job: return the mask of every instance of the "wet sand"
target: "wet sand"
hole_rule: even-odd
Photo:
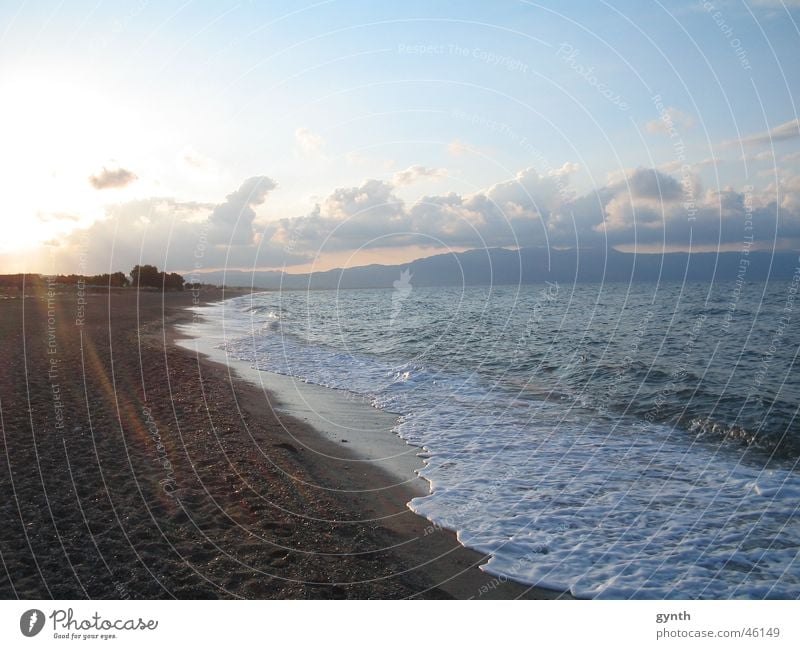
[[[0,355],[4,368],[0,376],[0,516],[0,598],[554,598],[560,594],[496,579],[477,568],[486,558],[459,545],[453,534],[410,512],[404,504],[420,490],[419,479],[399,481],[377,463],[365,462],[346,444],[291,416],[270,391],[241,379],[226,366],[175,344],[176,324],[191,322],[192,294],[124,291],[87,295],[80,305],[74,291],[0,301]],[[201,298],[210,302],[224,297],[219,291],[205,290]]]

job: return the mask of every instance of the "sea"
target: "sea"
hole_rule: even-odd
[[[578,598],[797,598],[800,594],[800,371],[800,300],[796,301],[800,272],[788,281],[763,283],[544,284],[453,288],[416,287],[411,273],[403,273],[389,290],[263,291],[198,309],[202,315],[225,326],[225,352],[260,369],[353,394],[397,416],[394,434],[425,451],[420,475],[430,483],[430,494],[413,499],[408,506],[435,524],[456,531],[461,544],[491,556],[483,569],[498,577],[573,593]]]

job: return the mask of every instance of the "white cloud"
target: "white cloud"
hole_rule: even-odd
[[[58,257],[67,259],[89,241],[88,258],[98,265],[91,272],[112,268],[127,268],[143,260],[177,270],[192,269],[197,262],[202,268],[235,267],[277,267],[306,262],[321,254],[363,248],[432,245],[459,247],[556,245],[566,247],[610,246],[653,243],[674,246],[740,243],[752,233],[756,241],[783,243],[800,239],[800,176],[781,171],[775,183],[748,193],[732,188],[704,190],[696,174],[676,177],[657,169],[640,168],[623,171],[605,185],[578,197],[569,185],[567,173],[575,168],[566,164],[558,174],[543,175],[531,168],[521,170],[514,177],[470,194],[451,193],[426,195],[408,206],[396,194],[393,183],[371,178],[356,186],[337,188],[304,216],[257,223],[255,209],[276,186],[266,175],[250,178],[218,205],[182,202],[163,197],[130,202],[110,208],[106,218],[53,243]],[[753,232],[743,231],[745,220],[752,220]]]
[[[392,184],[396,187],[407,186],[421,180],[442,178],[447,176],[447,170],[442,168],[436,168],[426,167],[420,164],[410,165],[407,169],[395,173],[392,178]]]
[[[689,169],[696,170],[707,167],[717,167],[725,163],[725,160],[717,157],[709,157],[695,162],[687,163],[677,160],[659,166],[658,170],[667,173],[675,173],[680,172],[684,165],[688,163]]]
[[[674,107],[667,107],[659,118],[648,122],[644,125],[647,131],[653,133],[669,133],[672,127],[680,130],[686,130],[692,128],[695,122],[694,118],[686,112]]]
[[[759,162],[772,161],[774,158],[774,154],[771,150],[767,150],[752,154],[747,154],[740,156],[740,161],[755,162]]]
[[[216,206],[209,217],[210,230],[209,237],[212,242],[230,245],[244,245],[251,244],[254,239],[253,221],[256,215],[254,208],[264,202],[268,193],[277,186],[273,180],[265,176],[258,176],[247,179],[238,189],[227,196],[225,202]]]
[[[89,182],[95,189],[100,190],[112,188],[121,188],[126,186],[137,180],[138,176],[130,170],[119,167],[108,168],[104,166],[101,171],[94,174],[89,177]]]
[[[197,151],[192,146],[186,146],[178,154],[176,158],[178,167],[183,171],[193,175],[204,176],[219,174],[219,165],[213,160],[207,156]]]
[[[566,177],[580,170],[580,164],[568,161],[567,160],[560,168],[551,170],[547,175],[553,176]]]
[[[769,145],[775,142],[784,141],[800,137],[800,120],[794,119],[777,126],[767,131],[742,138],[740,142],[743,146]],[[738,144],[739,141],[733,140],[723,144],[730,145]]]
[[[605,189],[610,195],[604,205],[604,219],[594,227],[595,231],[606,234],[638,232],[642,230],[657,230],[663,227],[666,217],[673,211],[676,204],[685,198],[683,187],[679,181],[671,176],[654,169],[638,168],[628,172],[622,180]],[[699,187],[691,186],[692,193],[699,193]]]
[[[235,196],[252,183],[245,181],[229,200],[219,205],[180,201],[166,197],[155,197],[109,206],[106,217],[49,243],[55,267],[66,272],[77,267],[80,259],[88,260],[87,272],[106,272],[110,269],[128,271],[137,263],[152,263],[171,271],[183,271],[187,277],[191,269],[206,270],[225,267],[247,268],[307,262],[311,258],[306,254],[293,252],[275,240],[277,224],[269,223],[260,225],[251,245],[228,245],[227,241],[215,242],[213,235],[218,225],[210,221],[212,213],[222,207],[245,202],[250,194],[246,188],[244,196]]]
[[[454,157],[460,157],[472,154],[476,152],[474,147],[458,139],[455,139],[447,145],[447,152]]]

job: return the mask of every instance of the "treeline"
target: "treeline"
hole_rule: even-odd
[[[0,275],[0,288],[21,291],[25,289],[32,290],[50,285],[122,288],[128,287],[154,289],[170,291],[181,291],[185,289],[198,289],[202,286],[198,283],[186,282],[181,274],[175,273],[167,273],[152,265],[135,265],[128,276],[120,271],[95,275],[81,275],[75,274],[50,276],[38,274],[12,274]]]
[[[78,275],[74,274],[49,276],[37,274],[14,274],[0,275],[0,288],[12,289],[20,291],[24,289],[29,290],[45,287],[52,283],[58,286],[84,286],[124,288],[131,285],[129,278],[123,272],[117,272],[112,274],[88,275]]]
[[[185,280],[179,273],[168,273],[158,270],[157,266],[149,265],[137,265],[131,270],[130,277],[132,286],[140,287],[161,288],[165,290],[184,290]]]
[[[123,273],[119,271],[111,274],[106,273],[97,275],[88,276],[72,274],[68,275],[59,275],[55,276],[55,282],[58,284],[75,285],[82,284],[89,286],[129,287],[131,283],[128,277]]]

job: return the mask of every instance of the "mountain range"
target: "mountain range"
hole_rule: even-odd
[[[309,273],[292,273],[280,271],[247,271],[235,270],[196,272],[186,276],[187,280],[230,286],[244,286],[267,289],[389,288],[401,278],[404,271],[410,272],[410,282],[415,286],[448,286],[532,283],[555,281],[563,283],[588,282],[725,281],[759,281],[790,278],[800,266],[797,252],[722,252],[647,254],[598,249],[579,249],[561,250],[542,248],[525,248],[517,250],[490,248],[456,253],[439,254],[396,265],[377,264]]]

